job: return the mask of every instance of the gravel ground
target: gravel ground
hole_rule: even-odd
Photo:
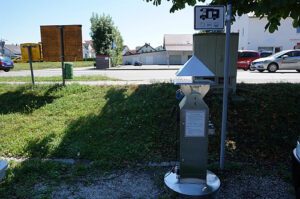
[[[143,173],[139,174],[135,173],[127,173],[123,175],[109,180],[96,180],[94,184],[89,185],[85,185],[80,183],[75,185],[75,187],[71,187],[67,185],[62,186],[56,191],[52,194],[52,198],[54,199],[69,198],[67,199],[78,198],[103,199],[128,198],[148,198],[149,195],[152,198],[157,198],[159,191],[155,186],[149,175]]]
[[[281,179],[277,177],[273,176],[263,176],[265,177],[242,174],[237,174],[230,177],[225,178],[221,183],[221,189],[219,194],[219,198],[222,199],[234,198],[253,199],[291,199],[296,198],[291,194],[292,186],[285,182]]]
[[[70,199],[101,199],[146,198],[182,198],[170,192],[163,185],[163,175],[168,170],[159,168],[155,171],[152,167],[151,171],[140,170],[138,171],[119,171],[108,176],[96,177],[95,176],[87,178],[83,177],[75,182],[64,182],[57,186],[50,188],[51,191],[50,198],[57,199],[63,198]],[[247,174],[247,172],[239,172],[239,173],[228,175],[221,177],[221,187],[218,198],[223,199],[294,199],[293,192],[292,193],[293,188],[291,184],[285,182],[278,177],[272,176],[255,176]],[[35,186],[35,192],[38,193],[42,193],[46,190],[49,190],[49,185],[40,183]]]

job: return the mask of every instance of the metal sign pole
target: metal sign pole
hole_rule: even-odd
[[[227,119],[228,99],[228,74],[229,70],[228,70],[230,58],[229,51],[230,53],[230,39],[231,19],[231,14],[232,4],[230,0],[227,6],[226,25],[226,36],[225,53],[225,57],[224,76],[224,80],[223,97],[223,101],[222,120],[221,139],[220,159],[220,169],[222,170],[224,169],[225,155],[226,138],[227,124]]]
[[[62,74],[63,86],[65,86],[65,77],[64,62],[65,59],[64,54],[64,26],[60,26],[60,35],[61,51],[61,60]]]
[[[35,85],[34,76],[32,62],[32,46],[27,46],[28,54],[29,62],[31,73],[32,84]]]

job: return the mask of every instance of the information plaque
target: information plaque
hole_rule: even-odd
[[[185,129],[185,136],[188,137],[204,137],[205,135],[205,111],[197,111],[188,110],[186,113],[185,124],[186,122]]]

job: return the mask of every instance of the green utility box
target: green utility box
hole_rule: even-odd
[[[199,33],[193,35],[193,45],[194,55],[206,65],[216,76],[209,79],[215,82],[214,88],[223,88],[224,75],[225,55],[225,47],[226,33]],[[236,88],[237,63],[238,49],[239,33],[230,33],[230,50],[229,54],[230,58],[229,68],[229,88],[235,92]]]
[[[64,63],[64,78],[67,79],[73,79],[73,63]]]

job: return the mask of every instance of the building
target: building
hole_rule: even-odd
[[[274,53],[282,50],[291,49],[295,47],[300,45],[300,28],[294,28],[292,24],[292,18],[286,18],[285,20],[281,20],[277,31],[271,33],[267,30],[265,30],[265,26],[268,22],[266,17],[261,19],[256,17],[252,14],[246,14],[241,16],[237,16],[235,21],[232,26],[232,32],[239,32],[239,49],[242,50],[270,51]]]
[[[147,43],[143,46],[131,51],[127,51],[123,57],[123,64],[134,64],[136,61],[141,62],[145,65],[181,65],[185,63],[192,55],[193,49],[193,38],[191,34],[165,34],[163,41],[163,46],[157,47],[156,49],[152,47]]]
[[[84,41],[83,45],[82,43],[83,48],[82,53],[83,51],[83,57],[84,59],[91,58],[95,58],[96,56],[95,51],[93,47],[93,42],[90,40],[86,40],[88,41]]]
[[[130,51],[129,47],[126,45],[124,45],[123,48],[122,52],[122,56],[123,56],[129,51]]]
[[[157,51],[163,51],[164,49],[162,45],[157,47],[154,49]]]
[[[143,46],[139,47],[136,49],[136,53],[140,53],[138,54],[144,53],[155,52],[156,51],[149,43],[145,43]]]
[[[167,53],[167,56],[168,64],[173,65],[179,65],[184,64],[191,56],[192,58],[193,50],[193,35],[191,34],[168,34],[164,36],[164,44],[163,46]]]
[[[21,52],[20,45],[16,44],[5,44],[4,47],[4,55],[12,58],[21,56]]]

